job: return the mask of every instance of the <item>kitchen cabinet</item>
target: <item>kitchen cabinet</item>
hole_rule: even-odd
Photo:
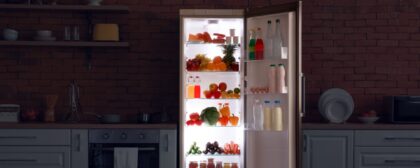
[[[355,168],[409,168],[420,167],[420,147],[356,147],[355,152]]]
[[[303,168],[353,168],[353,147],[354,143],[353,140],[354,135],[353,131],[335,131],[313,130],[304,131],[303,158]]]
[[[4,146],[0,146],[0,167],[5,168],[70,168],[70,148],[65,146],[12,146],[8,147]]]
[[[159,162],[159,168],[176,168],[177,166],[177,152],[178,154],[177,145],[177,131],[175,130],[160,130],[159,147],[159,152],[160,158],[169,158],[171,159],[166,159],[164,160],[160,159]]]
[[[71,167],[74,168],[88,168],[88,130],[78,129],[74,129],[72,130],[71,131]]]

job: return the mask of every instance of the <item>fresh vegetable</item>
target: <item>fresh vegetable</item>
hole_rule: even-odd
[[[202,152],[197,145],[197,144],[195,141],[188,151],[187,154],[191,155],[191,154],[195,155],[193,154],[201,154]]]
[[[220,106],[220,112],[223,117],[229,117],[230,115],[230,110],[229,105],[230,104],[226,103],[222,106],[224,107]]]
[[[219,121],[222,127],[223,126],[227,126],[227,125],[229,122],[229,117],[225,116],[224,116],[220,118]]]
[[[240,93],[240,89],[238,88],[234,88],[234,93],[240,94],[238,93]]]
[[[238,117],[233,114],[231,114],[233,115],[229,117],[229,122],[230,122],[232,126],[237,126],[238,125],[239,117]]]
[[[222,148],[220,148],[218,142],[216,141],[213,143],[208,142],[206,145],[206,147],[205,151],[202,152],[205,154],[216,154],[214,153],[222,154],[224,152]]]
[[[220,84],[219,82],[218,89],[223,92],[224,90],[225,92],[227,88],[227,84],[225,82],[221,82]]]
[[[231,143],[226,143],[224,147],[224,153],[226,154],[230,154],[239,155],[240,153],[239,145],[235,143],[232,140]]]
[[[191,113],[189,116],[190,120],[186,121],[187,126],[191,126],[196,125],[200,126],[202,123],[202,119],[201,121],[199,113],[195,112],[197,113]]]
[[[200,116],[203,121],[207,124],[211,126],[216,125],[220,117],[220,115],[216,107],[208,107],[204,109],[203,109]]]

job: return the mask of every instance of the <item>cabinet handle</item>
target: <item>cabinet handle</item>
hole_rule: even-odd
[[[385,160],[384,162],[388,164],[420,164],[420,160]]]
[[[165,134],[164,139],[164,148],[165,152],[169,152],[169,135],[167,134]]]
[[[0,139],[37,139],[37,137],[35,136],[0,136]]]
[[[81,150],[81,136],[82,135],[78,134],[76,136],[76,148],[77,152],[80,152]]]
[[[420,138],[418,137],[385,137],[384,139],[388,141],[399,141],[397,140],[404,141],[420,141]]]
[[[37,160],[35,159],[0,159],[0,162],[37,162]]]
[[[302,105],[300,106],[302,106],[301,113],[302,117],[304,117],[306,113],[306,79],[303,73],[301,75],[302,84],[301,93],[302,103],[301,101]]]

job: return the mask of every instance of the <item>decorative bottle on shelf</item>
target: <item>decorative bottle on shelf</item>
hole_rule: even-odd
[[[201,90],[200,83],[201,81],[198,75],[197,77],[196,75],[195,79],[194,84],[195,82],[194,89],[194,98],[201,98]]]
[[[255,32],[254,30],[250,30],[249,32],[250,36],[249,47],[248,46],[249,50],[248,48],[249,52],[249,60],[254,60],[256,59],[255,54],[255,44],[256,46]]]
[[[276,57],[283,58],[287,58],[287,56],[285,55],[283,55],[283,48],[284,46],[282,38],[281,31],[280,19],[277,19],[276,21],[275,30],[273,46],[274,50],[273,56]]]
[[[254,129],[257,130],[263,130],[263,122],[264,118],[263,113],[263,107],[259,99],[256,99],[253,105],[253,111],[254,125]]]
[[[278,93],[286,93],[286,84],[285,77],[286,75],[285,68],[284,64],[278,64],[278,67],[277,65],[275,72],[276,70],[276,79],[277,83],[276,85],[276,89]]]
[[[271,64],[269,68],[268,81],[268,85],[269,93],[275,93],[276,91],[276,66],[275,64]]]
[[[264,116],[263,126],[264,130],[271,130],[272,122],[271,123],[272,119],[272,108],[270,104],[270,101],[269,100],[265,100],[264,103],[264,111],[263,118]]]
[[[265,58],[272,58],[273,56],[273,42],[272,29],[271,31],[272,27],[271,20],[268,20],[267,25],[267,27],[264,40],[264,52]]]
[[[275,104],[272,113],[272,130],[281,131],[283,130],[283,112],[280,104],[280,100],[275,100],[274,102]]]
[[[189,99],[193,99],[195,95],[194,91],[195,89],[194,82],[195,84],[193,76],[189,76],[188,78],[187,85],[187,98]]]
[[[262,32],[261,28],[258,28],[257,30],[256,39],[255,50],[255,54],[256,60],[263,60],[264,58],[264,43],[262,37]]]

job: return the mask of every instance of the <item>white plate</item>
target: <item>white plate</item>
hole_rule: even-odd
[[[354,109],[354,102],[352,97],[349,93],[342,89],[338,88],[334,88],[326,91],[322,94],[318,103],[318,108],[322,116],[331,122],[338,123],[336,122],[340,123],[346,121],[351,115]],[[335,105],[332,108],[339,109],[342,107],[346,107],[347,109],[335,112],[329,111],[328,112],[328,108],[331,108],[330,105],[334,100],[335,102],[339,101],[344,105],[340,107]],[[346,113],[343,116],[342,113]]]
[[[348,119],[351,116],[352,110],[349,104],[343,99],[331,99],[326,105],[324,109],[325,111],[326,118],[332,123],[342,123]]]

